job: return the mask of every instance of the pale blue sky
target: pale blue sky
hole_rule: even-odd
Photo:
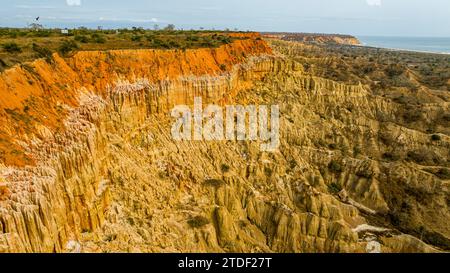
[[[219,29],[230,28],[238,28],[242,30],[341,33],[358,35],[407,36],[433,36],[450,37],[450,0],[258,0],[114,0],[0,0],[0,26],[24,26],[39,15],[41,23],[48,27],[71,27],[82,26],[95,27],[101,25],[105,27],[120,27],[141,26],[150,28],[156,23],[162,26],[173,22],[177,27],[186,29],[203,27]]]

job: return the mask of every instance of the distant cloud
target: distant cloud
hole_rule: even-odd
[[[126,19],[122,21],[127,21],[139,23],[156,23],[161,21],[157,18],[153,18],[149,19]]]
[[[37,5],[15,5],[15,8],[22,9],[53,9],[57,8],[53,6],[47,6],[43,5],[45,6]]]
[[[370,6],[381,6],[382,4],[381,0],[366,0],[367,4]]]
[[[70,6],[81,6],[81,0],[66,0],[67,5]]]
[[[201,7],[198,9],[202,10],[211,11],[217,11],[222,9],[219,7],[210,6],[206,6],[205,7]]]
[[[145,23],[156,23],[161,22],[158,18],[142,19],[136,18],[132,19],[126,18],[121,18],[113,17],[115,18],[107,17],[103,17],[103,16],[98,18],[99,21],[118,22],[126,22]]]

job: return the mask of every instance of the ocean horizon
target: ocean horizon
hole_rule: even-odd
[[[359,39],[363,46],[375,47],[388,49],[399,50],[422,52],[431,53],[450,54],[450,37],[406,37],[384,36],[355,36]]]

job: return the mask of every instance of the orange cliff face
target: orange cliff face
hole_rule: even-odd
[[[60,130],[64,130],[64,122],[67,112],[67,106],[75,108],[78,104],[79,91],[83,89],[105,96],[107,87],[114,84],[119,79],[128,80],[132,82],[140,78],[145,78],[152,82],[157,82],[163,80],[174,80],[182,76],[217,75],[229,71],[233,66],[242,62],[251,56],[272,53],[270,47],[261,39],[259,33],[238,34],[241,39],[214,49],[209,48],[181,50],[130,50],[90,51],[78,52],[66,60],[54,53],[52,63],[40,60],[18,66],[3,72],[0,76],[0,162],[7,165],[22,166],[36,164],[27,150],[27,144],[35,138],[42,139],[48,134]]]

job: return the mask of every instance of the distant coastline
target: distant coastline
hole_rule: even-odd
[[[350,35],[340,34],[311,33],[305,33],[301,32],[297,33],[291,32],[261,32],[261,35],[266,38],[273,39],[278,39],[286,41],[292,41],[306,43],[323,44],[356,45],[360,45],[360,41],[355,37]]]
[[[366,36],[357,36],[357,37],[361,43],[361,46],[376,48],[380,48],[389,50],[398,51],[417,52],[422,53],[443,54],[450,55],[450,37],[400,37]]]

